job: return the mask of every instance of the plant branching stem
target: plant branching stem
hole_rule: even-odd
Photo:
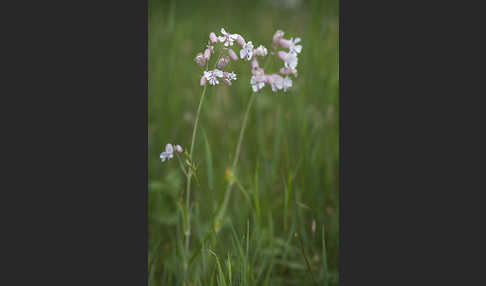
[[[191,232],[190,229],[190,197],[192,170],[193,169],[189,168],[187,173],[186,194],[186,223],[187,223],[185,231],[185,245],[186,255],[188,254],[189,246],[189,240]],[[203,101],[205,96],[206,90],[206,84],[204,86],[197,111],[195,122],[192,135],[190,150],[189,157],[192,163],[192,157],[193,153],[196,134],[200,113]]]
[[[217,222],[221,219],[225,212],[228,204],[230,195],[231,189],[234,183],[234,179],[232,179],[232,175],[235,170],[238,160],[244,135],[244,132],[246,128],[248,117],[249,112],[255,99],[257,93],[252,93],[252,94],[245,113],[243,121],[242,128],[241,127],[235,154],[232,165],[230,171],[230,178],[225,192],[225,196],[221,207],[216,217],[215,222]]]

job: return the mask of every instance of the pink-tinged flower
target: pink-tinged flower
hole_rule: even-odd
[[[231,81],[232,80],[236,80],[236,74],[233,72],[229,73],[227,72],[223,72],[223,82],[229,86],[232,84]]]
[[[175,148],[176,151],[180,153],[184,151],[183,150],[181,146],[180,145],[176,145]]]
[[[266,76],[265,75],[263,69],[259,68],[255,68],[257,69],[252,70],[253,75],[250,80],[250,83],[254,92],[256,92],[264,87],[265,85]]]
[[[291,86],[292,88],[292,81],[287,75],[283,80],[283,85],[282,83],[283,89],[286,92]]]
[[[198,53],[195,58],[195,61],[202,67],[206,64],[206,60],[203,55],[202,53]]]
[[[169,160],[169,159],[173,158],[173,147],[170,143],[165,146],[165,151],[160,154],[160,158],[163,163],[165,160]]]
[[[236,80],[237,78],[235,73],[234,72],[228,73],[229,72],[224,72],[224,77],[230,80]]]
[[[300,53],[302,49],[302,46],[300,45],[295,45],[301,41],[301,39],[299,38],[295,38],[295,41],[292,37],[290,40],[283,39],[282,37],[279,42],[282,47],[285,48],[289,49],[289,52],[294,53]]]
[[[267,55],[268,53],[267,49],[262,45],[261,45],[256,49],[254,51],[254,55],[258,56],[262,56],[263,57]]]
[[[284,32],[280,30],[277,30],[274,35],[273,38],[273,45],[275,48],[278,44],[280,40],[284,35]]]
[[[243,59],[251,60],[251,59],[253,55],[253,45],[251,41],[248,41],[244,46],[242,50],[240,50],[240,58]]]
[[[210,85],[215,85],[219,84],[219,82],[217,78],[220,77],[220,78],[223,77],[223,72],[217,69],[216,69],[212,71],[204,71],[204,75],[207,80],[209,81]]]
[[[258,61],[256,57],[253,57],[252,61],[251,62],[252,71],[258,69],[260,67]]]
[[[200,80],[200,85],[202,86],[206,85],[206,77],[207,76],[203,75]]]
[[[260,78],[256,76],[252,76],[250,82],[251,85],[254,92],[256,92],[261,89],[265,86],[265,81],[260,76]]]
[[[231,81],[226,78],[224,78],[222,79],[225,84],[229,86],[233,85],[232,84]]]
[[[209,60],[211,55],[211,51],[210,48],[207,48],[204,52],[204,59],[208,61]]]
[[[228,53],[233,60],[236,61],[238,60],[238,56],[236,54],[232,49],[228,49]]]
[[[219,69],[223,69],[230,61],[229,57],[227,56],[222,56],[219,60],[217,64],[217,68]]]
[[[211,32],[209,36],[209,38],[212,43],[216,43],[220,41],[219,40],[215,33],[213,32]]]
[[[238,44],[242,47],[244,47],[246,43],[244,39],[241,35],[237,35],[237,36],[236,40]]]
[[[221,32],[223,35],[224,36],[219,36],[218,38],[220,42],[224,42],[224,46],[226,47],[228,46],[232,46],[234,41],[238,38],[238,35],[236,34],[231,34],[226,32],[224,28],[223,29],[222,27]]]
[[[297,70],[295,69],[293,69],[289,67],[284,67],[280,69],[280,73],[286,75],[292,74],[297,77]]]
[[[287,53],[279,50],[278,55],[284,62],[285,67],[289,67],[293,69],[295,69],[298,63],[297,55],[294,53]]]
[[[283,82],[284,80],[280,75],[276,74],[272,74],[270,75],[266,75],[265,80],[271,87],[273,92],[275,92],[283,88]]]

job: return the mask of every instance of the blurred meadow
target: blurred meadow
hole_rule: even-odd
[[[148,173],[149,187],[148,216],[148,285],[316,285],[338,285],[339,269],[339,106],[338,1],[271,1],[165,1],[149,0],[148,17]],[[197,108],[203,87],[199,83],[203,71],[194,61],[194,56],[205,49],[210,31],[220,35],[221,26],[231,33],[239,33],[257,45],[261,44],[270,49],[274,32],[278,29],[285,31],[285,38],[300,37],[303,48],[299,56],[298,75],[289,91],[273,93],[267,85],[257,95],[249,115],[229,204],[222,221],[215,227],[213,220],[218,207],[222,202],[228,181],[227,171],[232,163],[244,114],[252,92],[250,84],[250,63],[237,63],[232,66],[238,77],[232,86],[208,86],[200,115],[193,158],[197,165],[197,184],[193,176],[191,191],[191,231],[189,256],[184,251],[183,211],[185,199],[186,178],[175,158],[162,163],[159,156],[167,143],[179,144],[189,150]],[[283,63],[273,59],[265,70],[277,72]]]

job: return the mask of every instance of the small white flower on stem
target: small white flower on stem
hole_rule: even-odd
[[[180,153],[184,151],[183,150],[181,146],[180,145],[176,145],[175,148],[176,151]]]
[[[165,151],[160,154],[161,161],[164,162],[165,160],[169,160],[169,159],[173,158],[173,147],[170,143],[165,146]]]
[[[228,53],[233,60],[236,61],[238,60],[238,56],[236,54],[232,49],[228,49]]]
[[[275,92],[283,88],[283,84],[284,80],[280,75],[276,74],[266,75],[266,82],[271,85],[272,91]]]
[[[302,46],[300,45],[295,45],[301,41],[301,39],[299,38],[295,38],[295,41],[292,37],[290,40],[283,39],[282,37],[279,42],[282,47],[285,48],[289,49],[289,52],[292,53],[300,53],[302,49]]]
[[[295,69],[298,63],[298,59],[296,54],[291,52],[289,53],[284,52],[279,50],[278,55],[284,62],[284,64],[286,68],[291,67],[289,68]]]
[[[265,86],[265,83],[263,79],[256,76],[252,76],[250,82],[250,83],[252,86],[253,91],[256,92],[261,89]]]
[[[295,45],[301,41],[301,39],[297,37],[295,40],[292,37],[290,40],[291,44],[289,50],[290,52],[299,53],[300,53],[302,49],[302,45]]]
[[[255,68],[257,69],[252,70],[253,75],[250,80],[250,83],[254,92],[256,92],[264,87],[265,85],[266,76],[265,75],[263,69],[259,68]]]
[[[262,56],[263,57],[267,55],[268,53],[267,49],[262,45],[261,45],[256,49],[254,51],[254,55],[258,56]]]
[[[248,41],[244,46],[242,50],[240,50],[240,58],[243,59],[251,60],[251,59],[253,55],[253,45],[251,41]]]
[[[238,36],[237,34],[231,34],[226,32],[224,28],[223,29],[222,27],[221,32],[224,35],[218,37],[220,42],[224,42],[224,46],[226,47],[228,46],[232,46],[234,41],[237,40]]]
[[[212,72],[213,71],[205,71],[204,73],[204,77],[206,78],[210,85],[215,85],[219,84],[219,82],[216,77]]]
[[[206,64],[206,60],[203,55],[202,53],[198,53],[195,58],[195,61],[202,67]]]
[[[286,92],[291,86],[292,88],[292,81],[287,75],[283,80],[283,90]]]
[[[209,80],[210,85],[215,85],[219,84],[218,77],[223,77],[223,72],[217,69],[216,69],[212,71],[206,71],[205,70],[204,75],[208,82]]]
[[[217,69],[215,69],[214,71],[213,69],[213,74],[217,77],[221,77],[219,78],[223,77],[223,72],[221,70]]]
[[[209,36],[210,41],[213,43],[218,43],[219,41],[219,40],[215,33],[213,32],[211,32]]]
[[[233,72],[229,73],[227,72],[223,72],[223,82],[229,86],[232,84],[231,81],[232,80],[236,80],[236,74]]]

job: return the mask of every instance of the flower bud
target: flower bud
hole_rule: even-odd
[[[256,69],[259,68],[259,64],[256,58],[257,57],[254,57],[251,62],[251,65],[252,69]]]
[[[284,67],[280,69],[280,73],[285,75],[294,74],[296,77],[297,75],[297,70],[289,67]]]
[[[281,38],[279,41],[280,46],[282,46],[284,48],[288,49],[291,45],[291,44],[290,40],[288,40]]]
[[[203,75],[200,80],[200,85],[202,86],[206,85],[206,77]]]
[[[202,53],[198,53],[195,58],[195,60],[202,68],[205,65],[206,61],[206,60],[203,55]]]
[[[220,58],[217,64],[217,68],[219,69],[222,69],[228,64],[230,60],[228,56],[224,56]]]
[[[284,35],[284,32],[280,30],[277,30],[274,35],[273,38],[273,45],[276,47],[278,44],[280,40]]]
[[[282,60],[286,61],[287,57],[287,53],[283,51],[280,51],[279,50],[278,55]]]
[[[209,48],[205,50],[204,54],[204,58],[205,60],[209,60],[210,58],[211,52]]]
[[[246,43],[244,39],[241,35],[238,35],[237,39],[236,40],[238,44],[242,47],[243,47],[247,44]]]
[[[219,42],[218,38],[214,32],[211,32],[209,36],[209,38],[212,43],[216,43]]]
[[[228,49],[228,52],[231,58],[235,61],[239,60],[238,59],[238,56],[236,54],[232,49]]]
[[[230,80],[226,78],[221,79],[223,80],[223,82],[229,86],[232,84]]]

